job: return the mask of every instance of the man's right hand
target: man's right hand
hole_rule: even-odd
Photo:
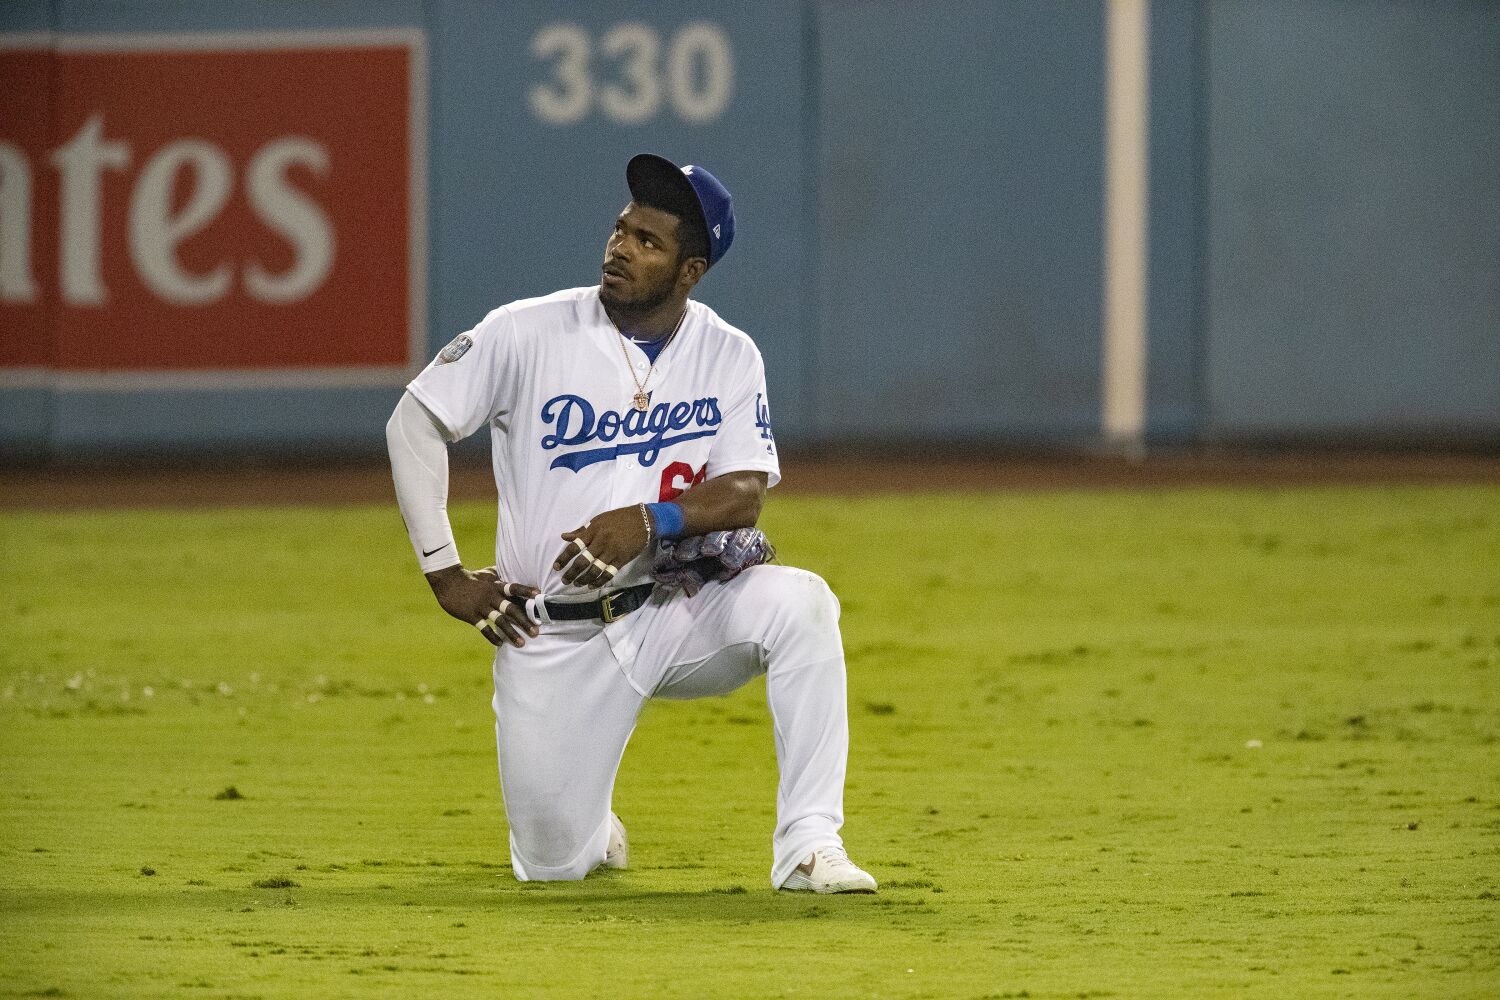
[[[425,574],[440,606],[453,617],[475,627],[495,646],[506,640],[518,648],[525,645],[525,636],[537,636],[538,628],[528,617],[524,606],[525,600],[539,596],[540,591],[534,587],[502,581],[493,567],[473,572],[456,565]]]

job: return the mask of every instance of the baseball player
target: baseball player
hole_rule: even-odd
[[[625,170],[631,197],[606,244],[600,284],[506,304],[450,343],[409,385],[386,428],[397,498],[419,562],[441,607],[496,645],[493,670],[497,744],[513,871],[519,880],[578,880],[601,865],[623,869],[629,863],[625,829],[611,809],[612,790],[620,758],[646,699],[721,696],[765,673],[780,773],[770,881],[776,889],[824,892],[874,892],[877,882],[847,858],[839,835],[848,740],[844,662],[835,596],[816,574],[785,566],[757,565],[692,591],[655,584],[652,554],[662,543],[755,525],[768,487],[780,478],[760,355],[752,340],[688,294],[732,244],[735,220],[731,195],[707,170],[642,153]],[[474,572],[463,567],[447,517],[447,444],[465,437],[488,425],[499,501],[495,566]]]

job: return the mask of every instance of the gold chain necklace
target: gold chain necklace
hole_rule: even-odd
[[[638,411],[646,411],[649,404],[649,395],[645,390],[654,372],[657,360],[652,361],[644,380],[637,379],[625,345],[625,336],[615,324],[623,358],[637,390],[632,399],[632,406]],[[686,316],[686,308],[655,357],[658,361],[680,328]]]

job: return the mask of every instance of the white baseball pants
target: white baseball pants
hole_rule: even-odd
[[[732,581],[707,585],[696,596],[658,594],[641,609],[606,627],[594,622],[552,624],[522,648],[500,646],[494,665],[496,729],[502,791],[509,824],[512,866],[518,880],[579,880],[604,861],[613,786],[626,743],[648,697],[687,699],[727,694],[764,672],[780,771],[771,881],[777,887],[814,848],[839,844],[848,741],[845,670],[836,599],[821,577],[801,569],[768,565],[751,568]]]

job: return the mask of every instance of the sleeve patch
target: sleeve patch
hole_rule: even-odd
[[[461,334],[443,348],[437,357],[436,363],[441,365],[455,362],[462,358],[473,345],[473,339],[467,334]]]

